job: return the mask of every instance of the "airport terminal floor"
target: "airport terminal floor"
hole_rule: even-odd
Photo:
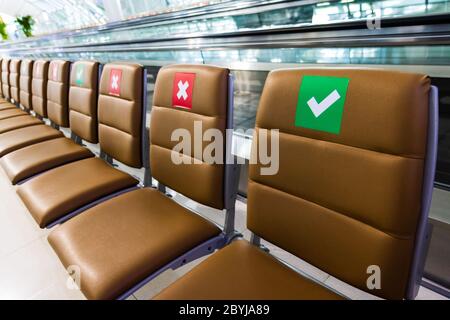
[[[216,316],[276,316],[269,301],[354,300],[450,300],[450,0],[373,1],[367,0],[311,1],[286,0],[142,1],[75,0],[59,1],[0,1],[0,156],[0,300],[145,300],[157,305],[161,300],[193,302],[197,307],[165,305],[177,315],[213,315],[207,301],[248,301],[223,310],[216,309]]]

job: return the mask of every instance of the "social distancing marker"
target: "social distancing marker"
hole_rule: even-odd
[[[84,82],[84,66],[80,64],[80,65],[77,66],[76,71],[76,81],[75,81],[78,86],[83,86]]]
[[[339,134],[341,129],[341,124],[349,81],[349,78],[316,76],[303,76],[298,97],[297,108],[296,112],[295,125],[299,127]]]
[[[122,74],[122,70],[120,69],[111,69],[110,75],[109,90],[109,94],[111,95],[120,96],[121,86]]]
[[[195,73],[185,73],[177,72],[174,77],[172,99],[172,106],[179,107],[188,109],[192,109],[193,92],[196,75]]]

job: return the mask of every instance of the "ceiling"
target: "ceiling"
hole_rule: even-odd
[[[17,16],[31,15],[35,21],[34,30],[36,34],[61,31],[67,29],[74,29],[85,26],[107,22],[103,5],[103,0],[13,0],[0,0],[0,14],[7,23]]]

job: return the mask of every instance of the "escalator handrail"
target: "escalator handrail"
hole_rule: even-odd
[[[333,47],[338,46],[385,45],[389,46],[402,44],[417,45],[426,43],[430,45],[445,44],[450,44],[450,14],[440,14],[440,15],[397,18],[388,18],[382,21],[382,28],[377,30],[367,30],[366,19],[319,25],[306,25],[291,27],[284,27],[216,33],[202,33],[159,38],[142,39],[130,41],[116,41],[101,43],[86,43],[73,45],[57,46],[59,52],[100,51],[121,51],[132,50],[136,51],[149,50],[191,50],[196,48],[215,47],[225,47],[229,48],[244,47],[270,47],[275,48],[284,47],[288,45],[292,47],[310,47],[314,46]],[[48,47],[33,47],[0,49],[0,52],[10,53],[36,51],[56,51],[54,46]],[[188,44],[196,39],[196,45]]]
[[[117,30],[129,28],[148,24],[152,25],[169,21],[183,20],[187,20],[205,15],[224,13],[225,16],[227,12],[259,8],[268,6],[265,10],[272,10],[274,5],[284,5],[281,7],[287,7],[302,4],[311,4],[320,2],[322,0],[312,0],[308,1],[302,0],[256,0],[234,1],[230,0],[225,2],[199,7],[189,8],[173,12],[163,13],[150,16],[136,18],[128,20],[116,21],[101,25],[74,30],[66,31],[43,35],[12,42],[8,41],[4,42],[0,42],[0,47],[13,44],[18,45],[37,41],[83,36],[111,30]],[[338,2],[338,0],[333,0],[329,2]]]

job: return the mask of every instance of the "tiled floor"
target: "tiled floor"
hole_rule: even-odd
[[[39,229],[16,194],[15,189],[8,181],[3,171],[0,168],[0,299],[84,299],[83,295],[79,290],[71,288],[70,281],[65,270],[52,250],[47,241],[48,230]],[[272,253],[289,263],[314,279],[327,285],[351,298],[358,299],[373,299],[374,297],[348,286],[318,269],[269,244],[265,243],[270,249]],[[130,299],[149,299],[201,261],[204,257],[177,270],[165,272],[134,294]],[[207,217],[221,224],[224,216],[221,212],[204,208],[177,195],[175,199],[195,208]],[[251,233],[246,229],[245,216],[246,204],[238,201],[236,227],[248,239]],[[418,299],[443,299],[443,297],[425,288],[421,288]]]

